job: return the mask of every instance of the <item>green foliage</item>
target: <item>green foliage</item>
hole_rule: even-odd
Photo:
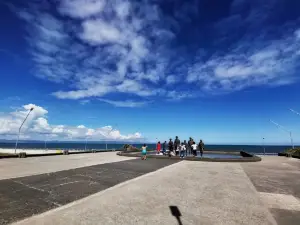
[[[14,154],[4,153],[0,153],[0,156],[7,156],[12,155]]]
[[[300,156],[300,147],[297,147],[293,149],[289,149],[285,150],[285,154],[286,153],[289,155]]]

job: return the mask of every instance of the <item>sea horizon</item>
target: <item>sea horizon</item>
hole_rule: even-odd
[[[18,143],[48,143],[70,143],[85,144],[86,142],[92,144],[129,144],[133,145],[150,144],[155,144],[158,142],[151,141],[147,141],[127,140],[101,140],[99,141],[93,140],[50,140],[19,140]],[[212,143],[203,141],[207,144],[205,145],[214,145],[219,146],[217,145],[238,146],[275,146],[288,147],[292,145],[289,143],[267,143],[269,142],[261,143]],[[0,144],[15,143],[16,143],[16,140],[12,139],[7,140],[3,139],[0,139]],[[300,146],[300,143],[294,143],[294,146]],[[161,144],[165,141],[160,141]],[[166,140],[168,144],[168,142],[170,140]]]
[[[81,150],[85,149],[88,150],[95,149],[99,150],[112,149],[122,149],[125,144],[129,144],[139,148],[145,143],[116,142],[110,141],[105,142],[103,141],[88,142],[82,141],[51,141],[47,142],[43,141],[36,141],[32,142],[28,141],[18,141],[18,149],[68,149]],[[208,150],[215,151],[244,151],[252,153],[264,153],[262,152],[271,153],[278,153],[291,148],[291,145],[271,145],[267,144],[263,145],[251,144],[205,144],[205,150],[210,151]],[[15,148],[15,141],[9,141],[5,142],[0,140],[0,148],[6,149],[11,148]],[[155,149],[156,145],[155,143],[149,143],[145,142],[149,149]]]

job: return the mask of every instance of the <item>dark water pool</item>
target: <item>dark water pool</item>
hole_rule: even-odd
[[[215,154],[211,153],[209,154],[203,154],[203,156],[201,157],[206,158],[222,159],[229,159],[244,158],[240,155],[230,154]],[[201,156],[199,154],[195,157],[200,158]],[[149,153],[152,155],[157,155],[154,153]],[[194,155],[188,155],[188,157],[192,157]]]
[[[203,154],[203,156],[201,157],[208,158],[223,158],[221,159],[226,158],[224,159],[233,158],[244,158],[240,155],[226,154]],[[197,155],[197,157],[200,157],[200,155]]]

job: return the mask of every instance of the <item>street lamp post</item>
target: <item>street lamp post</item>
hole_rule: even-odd
[[[264,143],[265,138],[263,136],[262,141],[264,153],[265,156],[265,141]]]
[[[48,138],[50,134],[51,133],[47,133],[45,134],[44,147],[45,151],[47,148],[47,144]]]
[[[16,153],[16,152],[19,140],[21,129],[23,125],[27,119],[29,115],[31,112],[31,110],[32,112],[34,108],[32,107],[29,111],[27,115],[19,128],[18,135],[15,146],[15,155]]]
[[[271,120],[270,121],[270,122],[277,126],[279,128],[288,133],[290,137],[292,148],[293,149],[294,149],[294,145],[292,136],[292,132],[289,130],[288,130],[282,126],[278,124]]]
[[[292,132],[290,131],[289,130],[290,140],[291,138],[292,149],[294,149],[294,145],[292,136]]]

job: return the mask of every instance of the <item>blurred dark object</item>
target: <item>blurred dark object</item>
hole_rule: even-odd
[[[179,225],[183,225],[182,224],[180,217],[182,216],[180,211],[177,206],[169,206],[170,210],[171,210],[171,214],[175,217],[176,217],[177,220]]]

